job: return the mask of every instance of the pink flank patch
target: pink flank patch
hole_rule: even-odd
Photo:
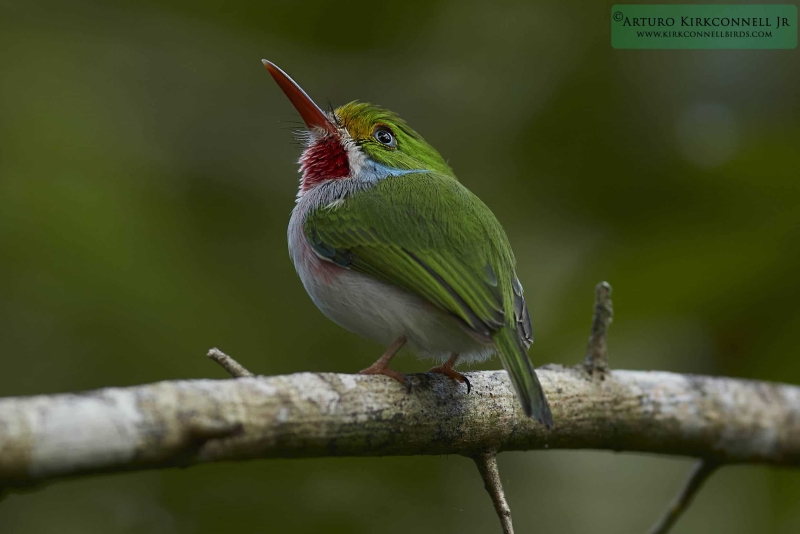
[[[306,192],[325,180],[344,178],[348,176],[350,172],[348,154],[336,136],[328,135],[317,141],[304,152],[301,158],[301,171],[303,176],[301,188],[302,192]]]
[[[328,261],[322,259],[315,253],[304,235],[300,234],[301,236],[298,241],[300,248],[300,253],[299,260],[304,270],[312,275],[316,281],[327,284],[333,282],[344,270],[344,269]]]

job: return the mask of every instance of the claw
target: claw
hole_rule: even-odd
[[[394,342],[376,362],[369,367],[359,371],[359,374],[372,375],[383,375],[394,379],[406,386],[409,393],[411,389],[411,383],[403,373],[389,368],[389,363],[394,355],[402,348],[406,341],[405,336],[402,336]]]
[[[448,360],[441,365],[432,368],[427,372],[442,374],[452,379],[466,384],[467,388],[467,394],[471,393],[471,384],[467,377],[454,369],[454,366],[459,356],[458,354],[453,354]]]
[[[378,365],[374,365],[359,371],[359,374],[370,375],[380,375],[387,376],[396,380],[402,384],[408,386],[408,382],[406,377],[404,374],[387,367],[383,367]]]

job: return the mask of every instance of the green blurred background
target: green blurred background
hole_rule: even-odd
[[[258,61],[266,56],[291,73],[319,103],[377,102],[400,113],[448,158],[461,180],[492,208],[509,233],[529,300],[537,340],[531,352],[534,363],[578,363],[585,351],[595,283],[606,278],[615,288],[616,315],[610,338],[612,367],[745,377],[799,383],[800,217],[800,56],[798,51],[614,51],[610,45],[610,3],[421,1],[417,2],[167,1],[98,3],[48,1],[0,2],[0,337],[5,355],[0,372],[0,395],[25,395],[225,375],[203,355],[217,345],[260,374],[318,371],[352,372],[371,363],[383,348],[350,334],[323,318],[306,295],[287,256],[285,232],[297,185],[298,148],[289,132],[299,118]],[[212,532],[453,533],[498,532],[496,518],[472,462],[460,457],[263,461],[93,478],[59,483],[32,493],[11,495],[0,507],[2,533],[208,533]],[[500,464],[518,532],[595,533],[642,532],[657,518],[689,470],[690,460],[594,452],[503,453]],[[800,533],[800,472],[733,466],[714,476],[675,532]],[[423,372],[430,364],[405,358],[397,368]]]

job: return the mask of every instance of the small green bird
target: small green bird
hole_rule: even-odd
[[[391,359],[403,346],[441,363],[432,370],[471,386],[465,376],[455,370],[456,362],[481,362],[497,352],[508,372],[525,414],[552,428],[551,410],[526,351],[533,340],[531,321],[515,269],[515,259],[504,230],[488,207],[458,181],[443,157],[397,115],[372,104],[353,102],[327,113],[321,110],[297,83],[272,62],[262,62],[299,113],[309,130],[302,133],[305,147],[299,161],[301,177],[297,200],[288,228],[289,252],[302,283],[315,304],[326,316],[344,328],[388,347],[383,355],[361,374],[383,374],[406,384],[406,376],[388,367]]]

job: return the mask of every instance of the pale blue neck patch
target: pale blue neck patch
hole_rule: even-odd
[[[426,169],[410,169],[406,170],[393,168],[379,163],[365,157],[365,160],[361,167],[356,179],[368,182],[377,182],[383,179],[393,176],[400,176],[417,173],[431,173]]]

